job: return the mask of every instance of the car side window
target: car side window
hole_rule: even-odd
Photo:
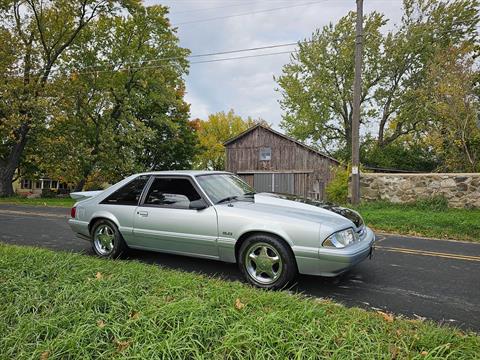
[[[147,193],[144,204],[149,205],[155,205],[163,207],[182,209],[189,209],[192,201],[200,200],[202,198],[189,180],[184,178],[178,178],[156,177]]]
[[[149,178],[147,175],[143,175],[136,178],[113,193],[101,202],[103,204],[128,205],[138,205],[139,200],[143,190]]]

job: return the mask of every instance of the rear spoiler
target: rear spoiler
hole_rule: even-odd
[[[94,197],[98,195],[104,191],[102,190],[98,191],[92,191],[74,192],[70,193],[70,197],[78,201],[79,201]]]

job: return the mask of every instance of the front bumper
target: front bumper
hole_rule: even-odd
[[[78,237],[88,241],[90,241],[89,224],[88,222],[82,221],[75,219],[71,218],[67,221],[72,230]]]
[[[298,267],[301,274],[315,275],[331,277],[338,275],[348,270],[368,257],[371,256],[374,246],[375,240],[375,236],[373,232],[370,228],[366,227],[366,234],[364,239],[355,244],[342,249],[326,248],[321,247],[318,251],[318,255],[316,258],[310,257],[296,257]]]

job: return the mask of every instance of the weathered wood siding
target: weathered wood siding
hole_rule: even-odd
[[[274,133],[262,127],[257,127],[250,132],[226,145],[226,170],[237,173],[241,173],[243,178],[252,185],[253,181],[253,174],[259,172],[294,173],[294,193],[303,196],[324,198],[324,186],[333,178],[332,170],[338,163],[326,157],[295,142]],[[271,160],[267,161],[260,160],[260,148],[271,148]]]

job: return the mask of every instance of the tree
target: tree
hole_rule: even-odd
[[[26,146],[37,130],[42,128],[48,120],[48,109],[54,100],[49,94],[49,86],[52,76],[61,58],[75,42],[80,34],[88,27],[91,21],[101,14],[113,14],[119,11],[119,6],[132,6],[139,2],[134,0],[121,2],[102,0],[65,0],[49,1],[27,0],[23,1],[13,0],[2,0],[0,4],[0,25],[1,47],[0,52],[1,64],[0,75],[2,79],[0,86],[1,107],[0,114],[0,196],[13,195],[12,180],[21,160]]]
[[[332,24],[314,32],[311,39],[300,42],[297,53],[293,54],[291,62],[283,67],[283,74],[276,79],[281,89],[282,97],[280,104],[285,113],[281,125],[292,136],[303,141],[309,140],[316,144],[324,151],[329,153],[338,148],[351,148],[352,105],[353,93],[354,61],[355,21],[355,13],[351,12],[346,16],[341,18],[335,26]],[[366,16],[364,22],[364,34],[365,40],[362,103],[369,103],[371,95],[370,91],[380,80],[380,49],[382,42],[380,29],[385,23],[383,16],[375,12]],[[364,124],[368,113],[364,106],[361,123]]]
[[[382,78],[374,92],[374,107],[377,108],[376,120],[378,128],[377,145],[381,150],[396,140],[411,134],[415,135],[422,132],[427,127],[427,121],[422,115],[423,104],[418,102],[417,90],[425,84],[429,63],[437,52],[447,49],[453,44],[473,44],[476,40],[476,27],[479,21],[478,10],[479,3],[475,0],[459,0],[448,2],[433,0],[404,0],[404,13],[399,28],[387,34],[383,42],[384,53],[381,58]]]
[[[365,47],[364,70],[365,81],[362,99],[362,132],[376,138],[376,146],[380,153],[388,147],[405,145],[411,147],[407,140],[417,140],[428,127],[428,120],[421,115],[423,105],[418,101],[417,90],[424,84],[429,63],[436,52],[456,44],[471,44],[478,41],[476,30],[479,20],[477,0],[455,0],[447,2],[435,0],[404,0],[404,15],[399,26],[384,35],[380,31],[386,21],[381,14],[373,13],[365,17]],[[336,155],[346,160],[349,158],[353,70],[354,29],[353,14],[349,14],[337,23],[316,31],[310,40],[300,42],[298,52],[292,57],[292,61],[283,67],[283,74],[277,80],[282,93],[281,105],[284,111],[282,126],[291,135],[301,140],[309,140],[327,152],[336,151]]]
[[[187,73],[188,65],[186,58],[188,51],[179,47],[177,38],[166,17],[167,8],[160,6],[130,8],[129,13],[116,16],[101,16],[84,32],[70,49],[67,58],[69,62],[59,68],[61,75],[56,77],[54,85],[58,90],[55,115],[41,137],[38,152],[42,155],[39,161],[44,172],[65,181],[75,183],[77,190],[81,190],[91,177],[99,178],[96,182],[113,182],[133,172],[186,167],[194,152],[196,138],[188,124],[188,106],[184,100],[184,84],[181,77]]]
[[[479,73],[475,67],[471,49],[465,46],[455,46],[449,49],[439,52],[434,58],[429,68],[426,81],[423,88],[417,91],[417,96],[424,104],[423,114],[429,121],[429,129],[427,139],[442,159],[441,170],[459,172],[465,171],[470,172],[480,172],[480,129],[478,125],[478,115],[480,111],[480,100],[475,88],[478,81]]]
[[[228,113],[220,112],[209,115],[208,120],[197,120],[199,145],[200,151],[195,160],[195,166],[200,169],[223,170],[225,165],[225,149],[222,143],[244,131],[258,122],[264,122],[261,120],[254,120],[251,118],[243,119],[234,113],[234,110],[230,110]]]

